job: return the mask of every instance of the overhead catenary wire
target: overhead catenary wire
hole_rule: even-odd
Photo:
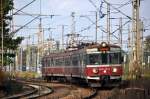
[[[115,10],[118,9],[118,10],[123,7],[128,5],[132,3],[132,1],[130,0],[125,3],[121,4],[117,4],[109,3],[112,5],[116,5],[120,7],[114,7],[117,8],[113,10]],[[100,7],[100,11],[102,8],[106,9],[108,8],[103,6],[102,7],[103,3],[106,3],[102,0],[100,0],[101,2]],[[115,12],[117,13],[118,12],[119,14],[119,11]],[[110,9],[112,10],[114,9]],[[110,13],[111,13],[111,12],[110,11]]]
[[[27,15],[33,17],[34,17],[33,14],[30,14],[20,10],[21,13],[22,12],[24,14],[20,14],[18,13],[14,15]],[[19,9],[12,7],[16,10],[19,10]]]
[[[110,3],[105,0],[102,0],[107,4],[108,4],[114,9],[119,12],[123,15],[130,19],[131,20],[133,19],[131,17],[127,15],[123,12],[117,8],[115,7]]]
[[[121,11],[117,8],[115,7],[111,4],[109,3],[105,0],[103,0],[106,4],[110,4],[110,6],[116,10],[120,13],[127,17],[127,18],[131,20],[132,18]],[[85,28],[79,31],[81,32],[90,28],[92,28],[90,27],[96,23],[94,23]],[[131,3],[131,1],[130,0],[124,4],[123,4],[119,7],[122,7]],[[93,5],[96,9],[97,7],[93,2],[92,0],[89,0]],[[112,33],[112,34],[116,32],[118,29],[113,32]],[[127,24],[129,21],[127,23],[123,24],[123,26]],[[99,7],[102,8],[102,5]]]
[[[130,22],[132,21],[130,20],[126,21],[122,26],[122,27],[129,23]],[[110,33],[113,34],[120,29],[118,28],[112,32]]]
[[[119,9],[123,7],[132,3],[132,1],[130,0],[129,1],[123,4],[120,4],[119,8],[118,6],[117,9]],[[114,12],[113,10],[112,12],[109,12],[115,14],[117,13],[121,13],[118,11]],[[116,5],[114,4],[110,3],[113,5]],[[118,3],[118,5],[119,5],[119,4]]]
[[[121,6],[117,8],[111,5],[113,9],[114,8],[118,13],[124,14],[122,15],[126,16],[129,20],[130,18],[129,22],[128,20],[124,25],[123,23],[123,26],[130,22],[131,19],[132,18],[130,17],[119,10],[118,8],[120,8],[131,3],[129,0],[128,2],[127,2],[123,4],[121,4]],[[92,21],[91,20],[92,24],[80,30],[79,32],[84,32],[82,31],[88,30],[95,24],[97,23],[95,23]],[[115,32],[119,30],[119,28],[116,29],[116,30],[111,33],[111,35],[112,35],[117,39],[119,38],[113,34],[115,33]],[[96,9],[97,8],[95,4],[94,5],[93,1],[89,0],[93,5]],[[102,2],[100,6],[100,9],[103,9],[102,8],[103,1],[100,2]],[[101,31],[105,32],[106,34],[106,31],[101,29]],[[111,3],[105,2],[106,4],[110,4]],[[101,11],[102,10],[100,10],[100,11]]]
[[[9,34],[13,36],[16,32],[17,32],[32,22],[36,19],[40,17],[41,16],[38,16],[34,18],[22,26],[18,29],[14,31],[13,31]]]
[[[87,0],[97,9],[95,10],[100,10],[98,8],[92,0]]]
[[[19,11],[22,13],[17,13],[16,15],[22,16],[20,15],[25,16],[29,16],[34,17],[39,15],[42,16],[53,18],[53,16],[59,16],[61,15],[56,15],[50,14],[52,15],[48,14],[50,15],[46,14],[33,14],[22,11]],[[15,8],[13,9],[17,10],[19,9]]]
[[[78,33],[81,32],[88,30],[94,25],[97,23],[93,22],[91,22],[93,23],[88,26],[78,31]],[[119,30],[119,28],[118,28],[112,32],[111,31],[111,35],[112,35],[117,39],[119,38],[113,34]],[[132,21],[130,20],[126,21],[122,26],[122,27],[129,23],[130,22]],[[102,32],[107,33],[107,32],[99,27]],[[100,21],[100,20],[101,19],[97,20]]]
[[[130,0],[125,3],[123,4],[115,4],[111,3],[111,5],[117,5],[120,6],[116,8],[118,9],[121,8],[127,5],[132,3],[132,1]]]
[[[78,30],[81,32],[86,31],[84,30],[88,30],[96,23],[93,24],[82,29],[80,30],[82,31]],[[90,0],[90,1],[91,1],[92,0]],[[125,5],[125,4],[124,3],[124,5]],[[102,8],[102,7],[101,6],[101,8]],[[16,13],[16,15],[17,15],[17,14]]]
[[[37,0],[32,0],[32,1],[21,8],[14,13],[13,14],[13,15],[17,14],[17,13],[25,8]]]

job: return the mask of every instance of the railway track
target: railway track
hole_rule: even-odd
[[[143,87],[139,88],[137,87],[128,86],[128,82],[124,82],[121,86],[117,87],[105,87],[101,88],[93,89],[89,87],[82,86],[69,83],[60,83],[56,81],[51,82],[47,83],[46,81],[40,80],[32,80],[25,83],[33,89],[28,92],[24,93],[20,95],[10,96],[12,97],[6,97],[2,99],[17,99],[15,98],[24,99],[32,99],[36,98],[41,99],[109,99],[129,99],[127,98],[122,98],[125,97],[132,97],[134,94],[137,99],[150,99],[148,98],[142,98],[144,97],[148,97],[150,96],[146,89],[142,88]],[[139,96],[136,95],[137,91]],[[128,98],[131,99],[133,98]]]
[[[59,99],[57,98],[62,99],[88,99],[94,97],[97,93],[97,89],[95,89],[87,87],[82,87],[79,85],[67,83],[60,83],[56,81],[50,82],[52,83],[47,83],[47,82],[43,80],[38,80],[34,79],[27,82],[31,83],[29,82],[31,82],[35,84],[40,84],[45,85],[51,88],[54,91],[50,94],[49,94],[39,97],[39,99]]]
[[[77,85],[64,83],[54,82],[56,81],[49,83],[48,83],[42,80],[33,80],[29,81],[19,81],[31,87],[33,89],[29,91],[18,95],[16,95],[9,97],[5,97],[2,99],[17,99],[15,98],[24,99],[36,99],[34,98],[43,99],[106,99],[110,96],[111,96],[112,93],[112,89],[106,88],[108,89],[103,88],[103,89],[100,88],[96,89],[88,87],[85,87]]]
[[[48,83],[42,80],[29,80],[31,81],[18,80],[19,83],[23,83],[25,87],[28,87],[28,90],[23,92],[19,94],[16,94],[8,97],[4,97],[1,99],[36,99],[34,98],[43,99],[88,99],[94,96],[97,92],[97,90],[96,89],[92,89],[88,87],[82,87],[77,85],[64,83],[54,82],[56,81],[49,83]]]
[[[33,99],[41,97],[46,95],[52,93],[52,89],[51,88],[47,86],[37,85],[29,85],[37,89],[38,90],[34,93],[28,96],[23,97],[20,99]]]
[[[87,88],[74,85],[71,85],[59,83],[49,83],[46,85],[48,85],[53,89],[53,93],[39,98],[40,99],[88,99],[94,96],[97,92],[97,90],[95,89]]]
[[[4,97],[1,99],[33,99],[41,97],[46,95],[52,93],[52,89],[49,87],[44,85],[40,85],[33,83],[27,83],[24,85],[30,87],[30,90],[24,92],[19,94],[12,95],[12,96]]]

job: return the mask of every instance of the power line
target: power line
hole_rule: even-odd
[[[121,11],[117,8],[113,6],[113,5],[109,3],[105,0],[102,0],[107,4],[108,4],[114,9],[119,12],[123,15],[125,16],[131,20],[132,20],[132,18]]]
[[[130,20],[126,21],[122,26],[122,27],[126,25],[128,23],[132,21]],[[111,33],[112,34],[113,34],[121,28],[118,28]]]
[[[126,5],[133,3],[132,2],[132,0],[129,0],[125,3],[121,3],[123,4],[118,3],[120,4],[115,3],[111,3],[112,5],[116,5],[119,6],[118,9],[125,6]]]
[[[125,3],[126,4],[121,4],[118,8],[118,9],[123,7],[127,5],[132,3],[132,1],[130,0]]]
[[[20,12],[24,13],[22,14],[17,13],[14,15],[27,15],[33,17],[34,17],[33,14],[30,14],[20,10]],[[16,10],[19,10],[15,8],[13,8]]]
[[[98,11],[99,9],[98,8],[92,0],[88,0]]]
[[[36,19],[40,17],[41,16],[38,16],[34,18],[28,22],[26,24],[22,26],[18,29],[10,33],[11,37],[12,36],[17,32],[32,22]]]
[[[18,10],[14,13],[12,14],[14,15],[18,14],[17,13],[25,8],[37,0],[34,0],[32,1]]]

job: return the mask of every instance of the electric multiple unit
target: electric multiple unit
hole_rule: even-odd
[[[122,51],[120,47],[120,46],[108,44],[105,42],[100,43],[102,44],[91,44],[87,46],[85,46],[81,48],[77,48],[74,50],[67,50],[63,52],[50,53],[52,54],[43,57],[42,64],[42,74],[45,79],[49,80],[54,79],[56,80],[61,79],[66,80],[70,80],[79,81],[77,82],[83,81],[90,85],[90,86],[94,87],[106,85],[119,84],[121,81],[122,76],[123,72],[122,59]]]

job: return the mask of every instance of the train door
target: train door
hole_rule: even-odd
[[[63,67],[62,72],[65,77],[65,58],[66,57],[62,56],[62,69]]]
[[[82,79],[83,70],[82,69],[84,64],[83,63],[83,54],[81,52],[79,55],[79,70],[80,76]]]
[[[82,77],[85,78],[86,78],[86,74],[85,73],[87,72],[85,72],[87,61],[87,56],[84,52],[84,54],[81,55],[83,55],[82,62]]]

